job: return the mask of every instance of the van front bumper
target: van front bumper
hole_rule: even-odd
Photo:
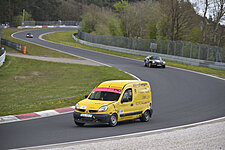
[[[110,115],[108,114],[89,114],[93,116],[89,117],[91,116],[84,116],[80,115],[84,113],[74,112],[76,111],[74,111],[73,113],[74,121],[81,123],[97,122],[105,123],[109,123],[110,117]]]

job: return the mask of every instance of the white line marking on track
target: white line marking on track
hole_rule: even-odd
[[[106,137],[102,138],[91,139],[87,140],[83,140],[72,142],[68,142],[55,144],[51,144],[39,146],[30,147],[20,148],[17,150],[30,149],[41,149],[39,148],[46,149],[51,149],[51,147],[55,147],[66,146],[72,144],[86,144],[84,143],[90,144],[90,142],[98,142],[108,140],[113,140],[125,138],[134,137],[143,136],[151,134],[154,134],[162,132],[169,132],[174,130],[178,130],[182,129],[189,128],[201,125],[212,123],[223,120],[225,119],[225,117],[221,117],[221,118],[214,119],[191,124],[180,126],[168,128],[155,130],[143,132],[134,133],[130,134],[126,134],[117,136]]]
[[[135,78],[139,81],[141,81],[141,79],[134,75],[128,72],[123,71],[126,73]]]
[[[175,69],[189,72],[198,74],[210,77],[218,79],[225,81],[225,79],[215,76],[203,73],[190,70],[182,69],[183,68],[178,68],[170,66],[167,67]]]

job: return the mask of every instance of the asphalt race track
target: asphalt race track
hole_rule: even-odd
[[[117,68],[133,74],[143,80],[149,81],[151,84],[153,92],[153,117],[150,121],[146,123],[138,121],[139,120],[119,123],[116,127],[110,127],[103,125],[91,125],[83,127],[76,127],[73,121],[72,113],[50,117],[3,124],[0,124],[0,149],[7,149],[18,148],[51,144],[84,140],[98,138],[120,135],[134,133],[184,125],[217,118],[225,116],[225,81],[215,78],[199,74],[168,67],[164,69],[156,68],[148,68],[144,67],[143,62],[100,53],[81,49],[39,40],[38,36],[44,33],[56,31],[70,30],[72,29],[44,29],[30,31],[34,36],[34,38],[25,38],[27,31],[20,32],[14,35],[14,37],[59,50],[65,52],[88,58]]]

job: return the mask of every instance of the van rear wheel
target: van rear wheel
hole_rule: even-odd
[[[150,111],[148,110],[146,110],[142,116],[141,119],[141,121],[146,122],[148,122],[150,119]]]
[[[117,116],[118,115],[114,114],[110,116],[109,125],[109,126],[114,127],[117,125]]]

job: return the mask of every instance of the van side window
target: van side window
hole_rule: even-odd
[[[131,89],[127,89],[124,93],[122,99],[121,103],[122,101],[122,103],[127,102],[131,102],[132,100],[132,89],[130,88]]]

